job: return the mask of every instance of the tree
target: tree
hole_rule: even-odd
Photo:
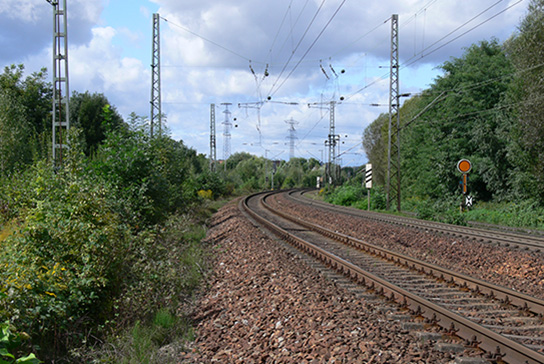
[[[475,194],[480,199],[488,200],[504,193],[507,188],[507,172],[511,166],[507,158],[507,145],[509,141],[502,132],[503,127],[500,110],[513,73],[512,66],[500,44],[496,40],[480,42],[469,47],[461,58],[452,58],[441,66],[445,74],[437,78],[431,88],[421,98],[421,110],[435,98],[443,93],[447,96],[431,108],[403,132],[401,151],[403,155],[403,169],[413,174],[408,182],[419,187],[412,192],[425,195],[419,197],[442,198],[447,195],[455,194],[458,190],[460,176],[455,167],[459,159],[466,158],[473,162],[474,168],[471,174],[471,194]]]
[[[111,106],[108,100],[103,94],[98,93],[90,94],[87,90],[84,94],[74,91],[70,99],[70,119],[73,126],[78,127],[82,130],[82,135],[85,147],[84,148],[86,155],[90,155],[95,152],[98,146],[106,137],[106,132],[107,128],[115,129],[119,128],[124,124],[121,117],[113,106]],[[108,104],[106,119],[104,116],[105,108]]]
[[[5,153],[9,154],[16,153],[21,155],[16,157],[18,163],[30,163],[34,159],[45,158],[48,154],[51,129],[52,87],[45,81],[46,69],[33,73],[24,79],[24,65],[13,65],[4,68],[4,73],[0,75],[0,89],[4,112],[1,117],[2,123],[1,127],[4,133],[2,148],[6,148],[3,154],[4,165],[9,158]],[[12,138],[22,138],[20,141]],[[17,143],[17,146],[8,142]]]
[[[380,185],[385,185],[387,166],[387,149],[388,145],[387,132],[389,116],[388,114],[380,114],[378,118],[375,120],[364,130],[362,143],[369,162],[373,164],[373,182]]]
[[[510,114],[506,116],[510,121],[508,135],[513,142],[509,149],[509,161],[514,167],[511,171],[509,179],[515,194],[519,196],[536,198],[544,204],[544,191],[541,187],[544,183],[544,116],[542,112],[544,105],[544,0],[532,0],[529,5],[527,14],[520,24],[518,34],[507,42],[507,50],[516,70],[515,79],[509,94]]]
[[[7,175],[14,171],[18,166],[30,164],[32,160],[34,142],[31,124],[28,120],[25,107],[14,97],[10,93],[0,89],[0,174]]]

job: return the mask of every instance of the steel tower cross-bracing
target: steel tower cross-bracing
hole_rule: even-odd
[[[60,1],[47,0],[53,7],[53,88],[52,111],[52,157],[53,165],[57,166],[61,166],[63,161],[63,150],[68,149],[68,131],[70,126],[69,113],[69,95],[68,50],[67,25],[67,15],[66,0],[62,0],[62,7]]]
[[[212,103],[210,106],[210,157],[209,157],[210,169],[211,173],[216,171],[216,129],[215,108],[215,104]]]
[[[330,101],[330,117],[329,134],[325,144],[328,146],[329,155],[328,172],[328,177],[329,183],[333,184],[338,178],[337,174],[338,174],[336,162],[336,146],[339,140],[339,135],[336,134],[335,123],[335,101]]]
[[[154,134],[154,126],[157,124],[159,136],[161,135],[162,129],[161,120],[162,116],[161,103],[161,81],[160,58],[160,17],[158,13],[153,13],[153,25],[152,48],[152,62],[151,66],[152,70],[151,90],[151,94],[150,135],[152,138]]]
[[[388,157],[387,180],[387,195],[386,208],[389,209],[391,202],[394,198],[397,200],[397,210],[400,211],[400,161],[399,140],[398,135],[400,128],[400,124],[399,105],[400,101],[399,88],[399,47],[398,18],[398,14],[393,14],[391,20],[391,52],[390,75],[389,119],[388,130]],[[393,145],[392,137],[395,134],[396,143]],[[393,174],[395,175],[396,184],[392,183]],[[398,155],[395,162],[392,157],[395,154]],[[396,121],[392,120],[396,117]]]
[[[292,159],[295,157],[295,140],[297,140],[296,133],[295,125],[299,123],[292,118],[289,120],[285,120],[285,121],[289,126],[289,136],[287,137],[289,140],[290,149],[290,153],[289,158]]]
[[[231,151],[230,140],[231,142],[231,136],[230,129],[232,125],[230,118],[231,113],[228,108],[228,107],[233,104],[229,103],[220,104],[225,106],[225,110],[222,112],[225,114],[225,118],[223,122],[224,129],[223,134],[223,156],[225,167],[226,171],[226,162],[230,155]]]

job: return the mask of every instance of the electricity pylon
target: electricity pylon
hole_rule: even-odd
[[[61,166],[63,162],[63,150],[68,149],[68,131],[70,126],[69,113],[69,95],[68,50],[67,25],[67,17],[66,0],[62,0],[62,7],[59,1],[46,0],[53,6],[53,89],[52,112],[52,157],[53,165],[57,166]]]
[[[152,70],[151,91],[151,97],[150,104],[151,102],[150,123],[150,136],[153,137],[154,133],[154,125],[158,126],[159,137],[162,132],[161,117],[162,119],[161,100],[161,81],[160,58],[160,17],[158,13],[153,13],[153,25],[152,48],[152,62],[151,66]]]

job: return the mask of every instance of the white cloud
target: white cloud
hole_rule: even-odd
[[[148,112],[147,103],[144,107],[135,100],[144,100],[149,94],[148,81],[150,77],[149,71],[145,69],[141,61],[133,58],[121,57],[121,50],[112,45],[114,38],[119,34],[113,27],[97,27],[92,30],[93,37],[88,45],[82,45],[71,49],[69,54],[70,74],[72,89],[82,92],[86,90],[103,93],[119,110],[126,117],[130,112],[134,111],[140,114]]]
[[[447,0],[369,1],[347,1],[315,44],[310,48],[340,4],[341,0],[328,0],[309,26],[322,0],[306,1],[277,0],[272,2],[249,0],[153,0],[147,1],[110,0],[112,4],[124,1],[127,6],[137,6],[141,16],[121,24],[99,23],[102,10],[108,1],[70,0],[68,4],[71,90],[101,92],[126,116],[132,111],[144,116],[149,113],[151,41],[150,9],[159,6],[158,13],[169,21],[161,20],[162,94],[163,104],[173,136],[202,153],[209,153],[209,103],[217,104],[218,157],[222,155],[223,102],[232,102],[231,110],[239,125],[232,133],[232,152],[246,150],[264,155],[263,147],[270,150],[269,156],[282,150],[288,155],[286,119],[292,117],[300,123],[296,126],[300,152],[308,151],[319,157],[328,132],[328,111],[307,107],[308,103],[336,100],[343,94],[347,100],[336,108],[337,131],[347,135],[350,142],[356,143],[366,125],[388,108],[370,107],[370,103],[387,103],[389,82],[381,78],[388,73],[390,46],[390,24],[387,20],[394,13],[399,14],[401,63],[429,54],[411,66],[400,70],[400,83],[403,92],[417,92],[429,85],[437,74],[436,66],[452,57],[461,56],[464,48],[475,42],[493,37],[504,40],[513,32],[525,10],[526,5],[519,5],[485,22],[517,1],[501,1],[494,7],[496,0]],[[0,62],[7,64],[23,62],[35,70],[51,64],[51,6],[42,0],[1,0],[0,6],[0,48],[10,51],[0,53]],[[264,147],[254,146],[259,141],[257,110],[238,108],[237,104],[265,100],[272,90],[272,99],[261,107],[261,132]],[[493,8],[436,44],[442,45],[474,27],[472,31],[431,54],[427,48],[489,7]],[[286,79],[307,49],[307,54],[296,70]],[[288,105],[276,102],[298,102],[300,105]],[[330,65],[337,71],[338,79],[333,75]],[[202,37],[196,36],[180,27],[186,28]],[[266,68],[270,76],[262,79]],[[322,65],[329,79],[322,73]]]

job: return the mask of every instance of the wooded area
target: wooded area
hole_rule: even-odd
[[[463,57],[450,59],[441,66],[444,75],[437,78],[430,88],[406,101],[400,111],[401,128],[400,139],[403,203],[419,200],[458,200],[460,175],[455,166],[460,159],[469,159],[473,165],[469,182],[470,193],[479,201],[532,201],[540,206],[544,205],[544,116],[542,112],[544,105],[544,1],[532,1],[526,18],[521,22],[518,32],[502,44],[495,40],[484,40],[466,49]],[[363,144],[373,168],[376,181],[383,185],[386,177],[387,161],[387,139],[389,115],[382,114],[365,130]],[[428,105],[429,109],[415,119]]]

